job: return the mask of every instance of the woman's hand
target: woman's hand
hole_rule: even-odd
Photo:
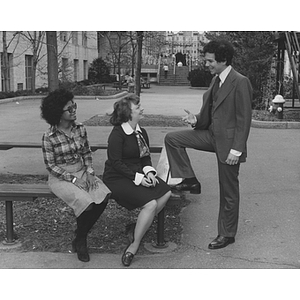
[[[159,182],[157,178],[156,178],[153,172],[148,172],[147,174],[147,178],[149,182],[151,182],[153,187],[155,187],[157,183],[158,184]]]
[[[75,180],[74,185],[81,189],[86,190],[88,190],[88,186],[86,182],[80,178],[76,178],[76,182]]]
[[[141,182],[141,185],[145,187],[152,187],[152,182],[148,180],[149,179],[145,176],[144,176]]]
[[[90,174],[90,173],[87,172],[86,175],[87,173],[87,182],[86,182],[88,190],[90,190],[88,189],[94,190],[98,188],[98,182],[96,180],[95,176]]]

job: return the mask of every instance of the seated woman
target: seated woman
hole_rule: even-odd
[[[161,211],[167,202],[171,194],[169,186],[162,180],[156,176],[156,170],[152,167],[149,148],[149,140],[145,129],[141,128],[138,123],[142,116],[143,110],[141,106],[139,97],[134,94],[129,94],[125,97],[114,104],[114,110],[111,115],[110,122],[114,126],[108,140],[108,158],[105,164],[105,168],[103,176],[103,180],[112,192],[112,198],[116,200],[120,205],[130,210],[137,208],[142,208],[138,216],[134,232],[134,236],[133,240],[124,251],[122,258],[122,262],[124,266],[130,266],[131,262],[139,247],[141,240],[148,229],[151,225],[155,215]]]
[[[75,122],[76,116],[77,104],[73,100],[73,93],[62,89],[50,93],[42,100],[41,109],[41,115],[51,127],[44,134],[42,140],[42,147],[45,165],[49,172],[48,183],[51,191],[73,209],[75,214],[77,223],[76,236],[72,243],[73,252],[76,252],[79,260],[86,262],[90,260],[87,248],[87,234],[96,222],[106,207],[111,192],[103,183],[100,179],[95,176],[92,164],[92,156],[85,127],[81,124]]]

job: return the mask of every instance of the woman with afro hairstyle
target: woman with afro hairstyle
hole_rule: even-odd
[[[90,259],[87,248],[87,234],[96,222],[106,207],[111,192],[95,174],[92,164],[92,155],[87,136],[86,128],[81,124],[76,122],[76,117],[77,105],[73,99],[73,94],[69,91],[63,89],[59,89],[52,92],[42,100],[41,107],[41,115],[51,127],[45,132],[42,138],[42,148],[45,165],[49,173],[48,182],[51,191],[73,209],[75,214],[77,223],[76,236],[72,243],[72,250],[77,253],[78,259],[87,263]]]

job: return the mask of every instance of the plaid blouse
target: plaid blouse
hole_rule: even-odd
[[[82,158],[83,162],[86,167],[87,172],[94,175],[94,170],[92,164],[92,154],[87,137],[87,133],[85,128],[82,124],[74,122],[74,124],[71,130],[71,137],[67,136],[64,132],[60,130],[55,126],[51,126],[44,134],[42,138],[42,149],[43,153],[44,161],[46,165],[46,169],[53,175],[63,180],[71,181],[75,176],[65,171],[62,165],[69,164],[74,164],[79,162]]]

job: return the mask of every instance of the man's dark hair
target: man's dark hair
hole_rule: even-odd
[[[61,117],[63,113],[63,109],[68,102],[72,100],[73,100],[74,96],[73,93],[67,90],[63,89],[58,89],[54,91],[49,93],[43,100],[42,98],[41,109],[41,117],[46,120],[46,122],[50,124],[52,126],[58,125],[60,121]]]
[[[214,53],[215,55],[215,60],[218,62],[226,62],[226,66],[231,65],[233,56],[234,54],[234,49],[232,45],[228,41],[224,40],[214,40],[205,45],[203,49],[204,54],[207,53]]]

